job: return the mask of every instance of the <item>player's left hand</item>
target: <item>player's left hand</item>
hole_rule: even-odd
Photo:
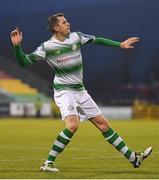
[[[140,38],[136,37],[132,37],[130,38],[129,38],[122,42],[121,43],[120,47],[124,49],[128,49],[133,48],[135,47],[131,44],[137,43],[135,42],[139,42]]]

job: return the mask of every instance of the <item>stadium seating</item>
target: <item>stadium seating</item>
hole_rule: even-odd
[[[43,101],[49,101],[49,98],[44,95],[41,93],[35,88],[34,88],[27,84],[23,82],[19,79],[15,79],[17,78],[13,77],[4,71],[2,70],[0,70],[0,101],[10,101],[27,102],[31,102],[36,101],[37,98],[39,98]],[[5,92],[5,96],[4,94]]]
[[[23,118],[30,117],[38,117],[36,118],[45,117],[52,117],[53,113],[52,102],[53,104],[52,98],[42,93],[36,88],[32,87],[31,85],[27,83],[22,81],[22,80],[10,75],[10,74],[5,72],[9,72],[10,71],[5,71],[0,69],[0,117],[25,117]],[[54,116],[57,115],[55,111]]]

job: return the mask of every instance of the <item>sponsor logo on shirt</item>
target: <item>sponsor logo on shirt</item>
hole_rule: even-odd
[[[64,58],[60,58],[58,61],[58,63],[65,63],[71,60],[76,60],[81,57],[80,53],[79,55],[68,57]]]

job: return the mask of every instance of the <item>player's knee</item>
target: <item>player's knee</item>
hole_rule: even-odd
[[[66,125],[67,129],[73,133],[78,129],[80,121],[79,121],[78,117],[74,116],[71,116],[67,117],[65,121],[66,121]]]
[[[73,133],[76,132],[77,128],[78,130],[79,124],[77,123],[72,123],[67,126],[67,127],[69,131]]]
[[[109,123],[108,125],[107,121],[103,121],[103,123],[99,126],[101,127],[99,127],[102,132],[106,132],[109,128]]]

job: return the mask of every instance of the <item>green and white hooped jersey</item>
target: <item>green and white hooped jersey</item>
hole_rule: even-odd
[[[84,90],[83,79],[83,67],[81,50],[80,49],[82,45],[89,43],[93,43],[95,40],[95,36],[89,35],[84,34],[79,32],[71,32],[68,37],[63,41],[62,42],[54,38],[53,37],[39,46],[34,52],[27,55],[27,59],[32,63],[39,60],[46,60],[47,62],[55,72],[54,85],[54,89],[58,91],[61,90],[67,89],[71,89],[81,91],[79,90]]]

